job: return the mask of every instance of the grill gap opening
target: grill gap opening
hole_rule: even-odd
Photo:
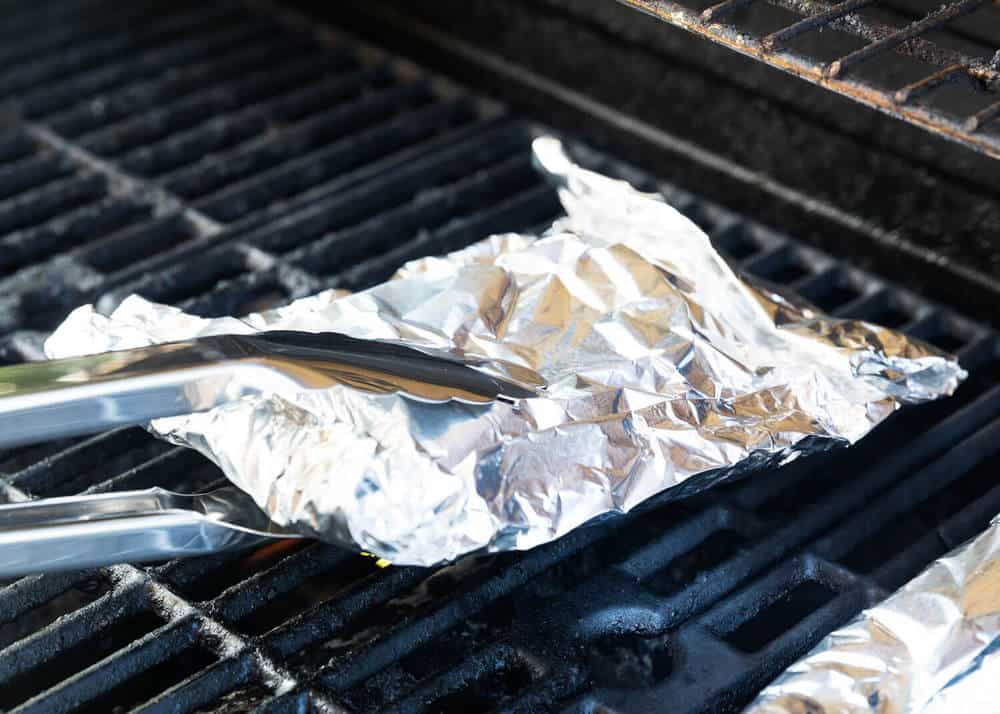
[[[851,311],[850,317],[863,320],[891,328],[899,328],[912,320],[913,316],[909,308],[902,303],[900,299],[889,291],[881,291],[865,301],[862,305]]]
[[[5,200],[17,194],[27,192],[33,189],[42,187],[51,182],[67,176],[72,170],[71,166],[68,161],[58,159],[51,154],[45,153],[37,153],[8,164],[0,163],[0,199]]]
[[[177,447],[169,448],[166,452],[112,478],[103,481],[88,490],[105,492],[149,488],[168,484],[171,489],[180,492],[193,493],[202,492],[228,484],[220,469],[201,454],[191,449]]]
[[[179,563],[175,572],[165,575],[171,587],[180,594],[195,601],[205,601],[213,599],[230,587],[245,580],[255,574],[266,570],[312,544],[304,539],[287,539],[236,554],[225,554]]]
[[[738,222],[730,225],[712,236],[712,241],[719,250],[736,261],[742,261],[760,252],[763,247],[753,238],[750,230],[744,222]]]
[[[285,592],[275,594],[252,612],[235,620],[231,625],[239,632],[252,636],[261,635],[290,620],[299,614],[335,596],[381,570],[375,559],[367,556],[356,555],[347,557],[336,563],[328,570],[310,577]]]
[[[103,176],[87,174],[65,178],[0,202],[0,233],[5,234],[45,222],[71,212],[106,195],[106,181]]]
[[[993,494],[989,493],[997,486],[996,474],[997,464],[991,459],[987,459],[956,480],[946,484],[905,513],[893,518],[873,534],[856,545],[837,561],[856,572],[870,574],[939,528],[946,522],[965,508],[991,494],[996,506],[986,509],[990,515],[1000,509],[1000,492]],[[987,526],[989,514],[965,525],[970,537]],[[946,552],[951,545],[941,542],[936,557]]]
[[[702,579],[710,571],[741,552],[748,542],[747,537],[735,530],[727,528],[717,531],[686,552],[673,559],[668,565],[651,575],[644,585],[657,594],[663,596],[671,595]]]
[[[269,129],[266,120],[260,115],[234,116],[226,121],[214,118],[201,127],[165,139],[159,142],[133,150],[119,159],[125,170],[144,177],[153,177],[189,164],[205,155],[217,155],[219,160],[223,160],[224,154],[239,144],[263,135]]]
[[[36,151],[37,145],[23,130],[17,129],[12,131],[4,133],[0,138],[0,163],[7,164],[23,158],[31,154]]]
[[[735,25],[738,31],[747,33],[756,37],[762,37],[792,24],[800,20],[802,16],[790,10],[768,3],[752,3],[736,10],[726,17],[724,21]]]
[[[10,275],[29,265],[40,263],[58,254],[98,241],[113,232],[135,223],[149,216],[150,210],[148,206],[114,198],[102,198],[45,222],[10,233],[0,239],[0,277]]]
[[[198,236],[198,230],[187,221],[179,217],[175,217],[150,224],[144,224],[136,230],[129,230],[102,242],[81,254],[81,260],[94,269],[104,273],[112,273],[184,244]]]
[[[191,714],[245,714],[257,710],[258,706],[271,697],[273,693],[267,686],[257,681],[252,681],[225,694],[210,704],[194,710]]]
[[[831,489],[836,488],[843,480],[843,476],[836,467],[838,462],[836,455],[820,454],[807,456],[799,465],[794,463],[781,470],[788,479],[775,494],[758,505],[755,510],[761,516],[770,519],[777,519],[800,511],[805,507],[818,503],[828,496]]]
[[[587,646],[587,658],[593,680],[598,686],[616,689],[638,689],[650,687],[667,678],[673,670],[673,650],[670,636],[615,635],[596,640]]]
[[[75,709],[73,714],[106,714],[110,712],[123,712],[131,710],[137,705],[151,699],[219,661],[218,656],[198,646],[190,646],[166,660],[136,674],[104,694]]]
[[[437,102],[404,114],[394,115],[387,120],[335,141],[321,150],[281,165],[274,170],[232,185],[198,200],[196,207],[217,220],[224,222],[234,221],[316,187],[366,163],[372,163],[401,150],[421,143],[475,119],[471,108],[463,104]]]
[[[353,62],[344,67],[342,71],[325,76],[319,81],[291,89],[274,100],[274,105],[270,110],[273,117],[283,125],[288,125],[308,118],[324,111],[329,107],[352,99],[366,93],[373,93],[390,85],[395,80],[391,71],[386,65],[372,66],[360,66]]]
[[[526,663],[519,661],[505,661],[482,672],[472,679],[463,684],[462,688],[434,699],[427,703],[427,710],[447,714],[468,714],[468,712],[490,712],[502,707],[505,703],[531,685],[534,678],[531,670]]]
[[[418,234],[414,239],[393,250],[373,257],[338,275],[336,285],[354,290],[361,290],[388,279],[404,263],[415,258],[446,253],[466,246],[489,235],[511,231],[518,231],[544,223],[548,223],[561,214],[555,196],[547,186],[541,185],[521,192],[479,212],[448,222],[435,231]]]
[[[397,662],[371,677],[366,678],[357,685],[344,692],[338,692],[348,706],[360,711],[374,710],[404,698],[423,683],[458,667],[490,642],[497,642],[521,614],[514,603],[524,598],[511,594],[492,602],[481,610],[463,619],[455,626],[402,656]],[[336,683],[329,683],[332,689],[338,690]]]
[[[659,540],[665,538],[676,528],[698,516],[705,505],[704,499],[695,497],[681,501],[674,501],[655,507],[648,506],[619,523],[617,528],[609,531],[605,537],[567,558],[560,559],[549,568],[543,576],[537,577],[526,585],[538,599],[553,597],[575,587],[585,580],[624,561]]]
[[[861,48],[868,44],[866,40],[834,27],[827,27],[819,31],[814,30],[790,39],[785,42],[784,47],[790,50],[801,52],[817,63],[827,63],[832,62]]]
[[[988,107],[1000,99],[1000,95],[993,93],[983,93],[975,91],[968,80],[958,80],[938,87],[924,96],[919,97],[914,103],[952,116],[958,119],[963,119]]]
[[[149,147],[172,136],[202,129],[207,116],[234,120],[254,113],[270,116],[269,106],[298,89],[297,85],[318,83],[326,72],[335,72],[343,65],[343,59],[335,55],[321,55],[317,57],[278,57],[274,67],[245,76],[219,91],[194,94],[183,100],[162,106],[154,105],[138,115],[81,140],[86,147],[99,154],[121,154],[143,147]]]
[[[966,344],[966,340],[962,337],[954,333],[942,331],[943,332],[937,332],[925,338],[929,342],[935,346],[949,353],[954,353],[960,350]]]
[[[743,267],[752,274],[778,284],[787,285],[794,283],[809,275],[813,272],[801,254],[787,246],[763,256]]]
[[[287,289],[275,283],[262,283],[250,291],[229,314],[240,316],[266,311],[288,303],[290,298]]]
[[[97,99],[60,110],[57,106],[42,111],[57,111],[47,117],[46,124],[65,138],[77,139],[128,120],[134,114],[149,107],[182,101],[193,91],[213,91],[221,78],[219,73],[234,56],[245,57],[249,46],[254,52],[267,34],[273,34],[265,22],[250,20],[235,26],[230,25],[217,32],[192,38],[186,47],[174,52],[172,57],[160,56],[159,66],[184,67],[180,72],[172,72],[158,80],[154,79],[146,83],[104,87]],[[236,75],[240,69],[248,69],[243,65],[237,65],[229,75]],[[147,69],[155,73],[158,68],[152,64],[146,64]]]
[[[837,594],[836,590],[811,577],[800,582],[733,630],[723,635],[726,642],[742,652],[751,653],[759,651],[776,638],[789,631],[812,614],[833,601]]]
[[[428,576],[413,586],[388,600],[361,612],[331,638],[318,647],[301,653],[300,661],[309,662],[330,663],[342,656],[350,657],[364,649],[368,644],[393,632],[447,604],[479,586],[514,560],[512,556],[502,554],[492,557],[470,557],[430,572]]]
[[[108,656],[161,627],[166,622],[151,610],[141,610],[102,627],[96,627],[93,635],[81,642],[56,654],[53,658],[21,673],[0,686],[0,707],[10,709],[98,662]],[[102,712],[110,711],[104,708]]]
[[[798,290],[801,296],[828,313],[851,303],[862,295],[862,290],[846,272],[837,267],[827,272],[822,274],[800,286]]]
[[[316,245],[305,245],[302,256],[294,262],[315,273],[324,274],[336,273],[354,261],[377,256],[439,231],[444,227],[486,211],[523,191],[539,184],[537,177],[525,161],[506,159],[479,169],[476,176],[455,180],[451,172],[434,185],[401,189],[398,203],[383,214],[340,229],[319,238]]]
[[[969,342],[968,332],[941,314],[937,314],[929,319],[923,321],[912,330],[910,334],[931,344],[945,351],[953,354],[957,352]]]
[[[93,438],[92,442],[58,456],[47,463],[38,464],[12,476],[10,482],[39,496],[65,496],[78,493],[115,475],[125,472],[169,451],[171,447],[138,427],[132,427]]]
[[[918,516],[907,514],[878,529],[876,533],[857,544],[846,554],[836,560],[856,572],[868,574],[873,572],[890,560],[918,542],[928,532]]]
[[[692,203],[683,207],[678,209],[682,214],[693,222],[707,234],[711,234],[717,227],[717,220],[707,212],[703,206],[696,202]]]
[[[361,123],[364,117],[350,117],[352,107],[367,96],[369,102],[393,86],[393,77],[387,71],[366,69],[353,74],[334,78],[329,86],[308,86],[306,91],[298,90],[276,112],[283,123],[279,131],[233,149],[225,161],[218,161],[216,157],[203,158],[172,170],[161,178],[165,186],[176,194],[192,200],[223,190],[239,181],[253,179],[322,147],[322,138],[326,136],[329,142],[335,140],[333,129],[339,124],[323,119],[332,117],[341,125],[351,120],[353,125]],[[304,131],[315,123],[322,133]],[[343,130],[349,133],[352,127],[344,125]]]
[[[147,15],[142,18],[144,22],[132,23],[129,32],[113,32],[99,35],[73,48],[73,52],[60,52],[30,65],[30,70],[6,75],[2,84],[3,93],[21,94],[25,115],[35,116],[84,98],[89,95],[131,82],[147,73],[150,56],[169,54],[172,45],[176,45],[195,32],[225,21],[233,22],[232,12],[209,9],[197,17],[161,16],[155,22]]]
[[[72,437],[74,438],[57,440],[5,450],[0,450],[0,473],[7,474],[17,473],[73,446],[81,443],[91,437]]]
[[[988,38],[978,39],[958,29],[963,20],[968,23],[989,22],[991,16],[995,19],[995,14],[990,9],[992,3],[987,2],[977,10],[949,20],[932,31],[921,33],[920,38],[932,42],[939,48],[944,49],[948,48],[988,62],[996,50],[995,35]],[[930,4],[912,0],[901,2],[881,2],[857,11],[862,18],[896,28],[905,26],[922,19],[942,8],[942,2]],[[952,0],[949,5],[956,3]]]
[[[72,585],[69,589],[34,607],[17,615],[14,619],[0,626],[0,650],[46,627],[62,616],[75,611],[97,600],[111,589],[111,585],[107,578],[99,574],[95,575]]]
[[[173,304],[181,303],[218,287],[221,283],[232,280],[252,270],[245,257],[234,250],[230,250],[212,259],[185,265],[184,268],[175,268],[160,275],[158,280],[150,288],[138,287],[137,292],[151,300]]]
[[[422,681],[451,666],[455,666],[466,659],[475,648],[477,643],[481,644],[490,639],[489,634],[495,636],[515,622],[518,615],[512,596],[507,596],[492,602],[482,610],[464,619],[456,628],[413,651],[399,662],[400,666],[418,681]]]
[[[1000,34],[1000,8],[994,3],[987,3],[974,12],[951,20],[943,31],[934,34],[965,39],[965,41],[989,47]],[[882,5],[894,12],[912,19],[919,19],[940,7],[940,0],[883,0]]]
[[[273,272],[268,273],[248,273],[240,276],[228,283],[185,301],[183,305],[185,311],[203,317],[244,316],[252,312],[259,312],[286,304],[291,300],[292,290],[282,283],[280,275]]]

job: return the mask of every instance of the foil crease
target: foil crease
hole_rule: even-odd
[[[811,652],[765,689],[747,711],[753,714],[947,714],[953,712],[992,712],[1000,710],[1000,523],[996,519],[984,533],[940,559],[890,597],[827,637]]]
[[[239,318],[202,319],[132,295],[107,317],[86,306],[74,311],[45,344],[48,356],[60,357],[223,333],[248,333],[265,329],[335,331],[458,356],[491,373],[539,390],[537,398],[485,406],[419,404],[402,396],[375,396],[340,387],[319,392],[278,392],[241,400],[209,412],[152,421],[153,433],[206,454],[281,525],[368,551],[397,563],[430,565],[476,550],[526,549],[557,538],[598,515],[625,511],[669,488],[675,496],[794,457],[807,450],[858,439],[902,404],[950,394],[965,374],[954,359],[903,335],[865,322],[830,318],[808,305],[737,277],[696,225],[657,196],[574,165],[554,138],[542,137],[533,146],[536,162],[557,184],[566,215],[541,235],[501,234],[446,256],[412,261],[387,282],[351,296],[328,291],[275,310]]]

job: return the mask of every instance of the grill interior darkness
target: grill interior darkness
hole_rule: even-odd
[[[808,80],[966,144],[995,157],[1000,157],[1000,14],[1000,6],[990,0],[950,0],[944,4],[927,0],[846,0],[834,3],[823,0],[725,0],[718,2],[699,0],[620,0],[671,23]]]
[[[993,333],[921,298],[685,192],[578,146],[581,161],[649,189],[657,188],[709,232],[718,247],[749,273],[793,288],[835,314],[885,322],[958,352],[972,375],[954,398],[900,412],[854,448],[818,456],[676,503],[657,503],[527,553],[475,558],[437,569],[379,568],[372,559],[315,543],[278,542],[250,551],[155,565],[27,577],[0,586],[0,708],[24,712],[85,711],[205,712],[595,710],[600,703],[625,711],[723,711],[737,708],[827,632],[913,576],[925,564],[983,528],[1000,506],[995,476],[1000,439],[997,344]],[[114,5],[102,0],[78,0],[36,8],[16,4],[4,22],[0,90],[11,107],[0,145],[0,358],[8,364],[39,357],[40,339],[75,305],[91,300],[108,309],[132,291],[206,316],[259,310],[329,287],[359,288],[382,280],[407,258],[457,248],[492,232],[539,227],[559,212],[554,195],[531,169],[528,148],[534,127],[415,68],[331,32],[288,31],[268,17],[228,3]],[[0,490],[6,500],[160,486],[183,491],[217,485],[222,475],[201,457],[132,429],[0,453]]]

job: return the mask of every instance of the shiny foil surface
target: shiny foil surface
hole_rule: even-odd
[[[418,403],[399,395],[376,396],[341,387],[318,392],[282,392],[247,398],[204,413],[153,421],[152,432],[206,454],[280,524],[401,563],[429,565],[478,550],[526,549],[557,538],[598,515],[628,510],[666,489],[679,496],[726,478],[784,462],[810,449],[859,439],[901,405],[949,395],[965,374],[954,359],[901,334],[869,323],[829,318],[808,305],[741,280],[713,249],[705,233],[661,198],[574,165],[554,138],[542,137],[533,144],[537,165],[557,183],[566,214],[542,235],[501,234],[444,257],[423,258],[404,266],[392,280],[357,294],[321,293],[272,311],[240,318],[201,319],[134,296],[107,317],[86,306],[74,311],[46,343],[47,355],[59,357],[215,334],[271,329],[342,332],[355,337],[394,341],[472,361],[478,368],[537,390],[539,397],[482,406]]]
[[[747,710],[753,714],[939,714],[1000,711],[1000,524],[996,519],[984,533],[940,559],[890,597],[822,640],[815,649],[768,686]]]

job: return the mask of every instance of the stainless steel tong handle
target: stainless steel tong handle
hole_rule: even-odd
[[[264,539],[301,537],[272,523],[247,494],[233,487],[202,494],[184,495],[160,489],[46,499],[0,506],[0,580],[30,573],[95,567],[121,562],[144,562],[207,554],[251,545]]]
[[[138,424],[157,418],[204,411],[241,397],[290,386],[299,390],[322,389],[342,384],[373,393],[401,393],[418,400],[432,402],[458,401],[480,405],[498,399],[531,396],[531,391],[445,357],[426,354],[402,345],[352,338],[336,333],[285,332],[216,336],[133,349],[0,368],[0,448],[49,439],[97,432],[113,427]]]
[[[109,428],[146,422],[152,419],[204,411],[239,398],[283,387],[305,390],[344,385],[374,393],[401,393],[420,401],[483,404],[496,399],[528,397],[535,393],[446,357],[426,354],[401,345],[353,338],[334,333],[267,332],[250,335],[227,335],[15,366],[0,369],[0,448],[48,439],[91,433]],[[52,499],[0,506],[0,578],[56,569],[92,567],[125,561],[138,562],[209,553],[249,545],[264,538],[296,536],[273,525],[247,494],[233,487],[206,494],[182,495],[160,489]]]

